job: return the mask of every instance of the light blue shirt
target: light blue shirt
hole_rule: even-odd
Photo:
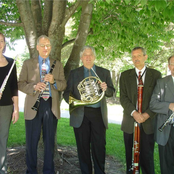
[[[98,103],[91,105],[86,105],[86,107],[99,108],[101,106],[101,102],[98,102]],[[84,69],[84,78],[88,77],[89,75],[89,68],[88,70],[85,66]],[[90,69],[91,75],[92,76],[96,76],[94,72]],[[96,72],[96,68],[94,64],[93,67],[92,67],[95,72]]]
[[[40,75],[40,79],[41,81],[42,67],[43,60],[45,60],[46,69],[47,75],[49,73],[50,69],[50,61],[48,56],[46,59],[43,59],[39,54],[38,58],[39,64]],[[48,83],[49,87],[50,98],[52,96],[51,93],[50,83]],[[57,90],[56,82],[54,85]]]

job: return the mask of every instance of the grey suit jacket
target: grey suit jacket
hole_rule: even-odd
[[[113,96],[114,90],[115,92],[111,78],[109,70],[96,66],[96,72],[99,77],[102,80],[100,81],[106,82],[107,86],[108,87],[106,93],[105,91],[105,95],[101,101],[101,109],[103,121],[106,128],[108,128],[108,121],[107,112],[106,97],[110,97]],[[75,98],[81,101],[79,92],[77,88],[77,87],[80,81],[82,81],[84,78],[84,67],[82,66],[72,71],[71,71],[68,79],[66,91],[65,89],[63,96],[66,102],[69,103],[69,98],[70,94]],[[70,113],[70,125],[76,128],[80,127],[80,126],[82,123],[84,115],[84,106],[79,106],[81,107],[78,107],[71,112]]]
[[[134,119],[131,115],[131,114],[133,110],[138,110],[136,109],[137,99],[137,79],[135,69],[131,69],[122,73],[120,79],[120,101],[123,108],[124,109],[123,114],[123,118],[121,126],[121,130],[125,132],[130,134],[133,133],[134,129]],[[148,68],[147,67],[145,78],[143,92],[142,111],[143,114],[145,112],[149,114],[150,118],[145,121],[142,125],[144,130],[146,134],[150,134],[154,133],[154,119],[155,113],[150,110],[149,105],[152,93],[154,88],[156,84],[157,79],[161,78],[161,73],[156,70]]]
[[[33,119],[36,115],[36,111],[35,111],[31,109],[32,107],[35,103],[38,97],[39,93],[39,92],[34,93],[34,89],[33,86],[40,82],[40,76],[39,67],[38,58],[33,58],[25,61],[24,61],[21,72],[20,73],[18,84],[18,86],[19,90],[27,94],[25,99],[24,112],[25,119],[29,120]],[[58,118],[60,118],[60,109],[59,92],[57,91],[63,91],[66,87],[66,81],[65,79],[63,67],[61,63],[57,60],[54,68],[52,73],[56,82],[57,88],[56,90],[53,85],[49,85],[51,86],[52,100],[52,108],[51,108],[54,115]],[[50,66],[51,66],[54,60],[52,59],[50,59]]]
[[[171,125],[167,125],[161,133],[158,129],[168,118],[171,114],[172,112],[169,108],[169,104],[172,103],[174,103],[174,85],[173,80],[171,75],[158,80],[157,83],[157,84],[153,92],[153,94],[151,98],[150,105],[151,110],[157,113],[156,119],[155,130],[155,139],[157,143],[164,146],[167,142],[168,141],[171,127]]]

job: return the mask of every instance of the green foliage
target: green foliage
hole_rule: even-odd
[[[105,64],[104,66],[108,67],[108,62],[113,64],[111,69],[114,69],[114,64],[123,64],[120,62],[127,62],[121,66],[116,68],[125,70],[124,69],[131,66],[130,61],[123,61],[125,58],[125,52],[130,53],[132,49],[137,46],[141,46],[147,49],[147,53],[149,57],[148,65],[154,67],[159,64],[153,61],[153,57],[158,55],[158,53],[165,49],[168,50],[168,46],[165,46],[170,43],[169,47],[173,45],[171,42],[173,38],[174,33],[173,29],[168,29],[174,19],[174,13],[171,12],[174,11],[174,1],[170,1],[162,0],[158,1],[138,0],[126,0],[122,1],[108,0],[106,1],[92,1],[94,6],[92,18],[90,28],[89,35],[87,39],[87,45],[91,45],[95,47],[97,54],[97,58],[101,64]],[[79,17],[80,9],[73,17],[74,24],[73,27],[73,37],[76,33],[75,28],[77,28],[79,21]],[[159,65],[161,66],[164,64]]]
[[[5,22],[11,23],[13,25],[15,23],[19,23],[21,22],[20,18],[20,14],[19,13],[16,5],[16,1],[14,0],[1,0],[0,3],[0,21]],[[0,25],[0,31],[4,31],[2,32],[6,35],[5,36],[11,39],[10,42],[12,42],[17,39],[21,39],[24,38],[24,33],[23,28],[14,26],[16,27],[10,26]]]
[[[93,4],[93,12],[88,36],[86,44],[94,46],[96,49],[98,63],[105,67],[109,68],[110,70],[114,69],[117,71],[121,71],[132,66],[131,62],[126,59],[130,56],[131,50],[136,46],[141,46],[146,48],[149,58],[147,62],[148,66],[159,67],[159,69],[165,69],[163,62],[166,62],[167,56],[173,54],[173,39],[174,33],[173,29],[174,17],[174,1],[168,0],[97,0],[92,0],[89,2]],[[6,36],[10,38],[9,45],[13,49],[13,42],[15,39],[24,38],[24,32],[22,27],[18,27],[10,26],[10,23],[20,23],[21,21],[19,12],[16,5],[15,0],[7,1],[9,0],[0,0],[0,22],[8,22],[9,25],[0,25],[0,29]],[[79,7],[72,16],[70,24],[71,24],[70,31],[64,37],[63,44],[76,37],[79,27],[79,23],[81,16],[81,7]],[[67,9],[77,3],[76,1],[67,1]],[[63,56],[63,64],[65,64],[71,52],[69,51],[65,56],[65,60]],[[44,8],[44,0],[41,1],[42,11]],[[64,50],[72,50],[69,45]]]

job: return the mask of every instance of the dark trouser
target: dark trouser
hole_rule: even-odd
[[[105,171],[105,155],[106,135],[106,129],[103,122],[100,108],[91,108],[85,107],[84,118],[82,124],[79,128],[74,128],[75,135],[76,139],[78,154],[80,166],[82,174],[92,174],[92,166],[90,149],[91,149],[93,161],[94,163],[94,168],[95,174],[105,174],[104,169]]]
[[[6,150],[7,146],[7,142],[9,133],[10,124],[12,117],[13,105],[9,105],[7,106],[0,106],[0,174],[4,174],[7,173],[7,166],[6,162],[7,156]]]
[[[50,98],[46,101],[42,100],[41,98],[39,109],[38,109],[36,117],[32,120],[25,120],[26,130],[26,159],[27,169],[26,173],[33,174],[37,174],[37,152],[38,142],[40,138],[41,130],[42,129],[43,129],[43,133],[44,151],[44,157],[43,174],[54,174],[54,164],[53,160],[54,154],[55,137],[57,126],[57,119],[53,114],[51,110],[51,98]]]
[[[169,138],[167,144],[164,146],[159,145],[158,147],[159,147],[160,164],[161,174],[174,174],[174,128],[172,125]]]
[[[142,171],[143,174],[154,174],[154,155],[153,157],[154,149],[154,143],[155,145],[154,138],[154,134],[146,134],[143,129],[141,125],[140,128],[140,167]],[[124,140],[126,155],[126,156],[127,174],[132,174],[131,165],[132,167],[132,156],[133,138],[133,134],[128,134],[124,132]]]

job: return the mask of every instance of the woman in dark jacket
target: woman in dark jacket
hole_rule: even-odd
[[[10,125],[11,119],[14,125],[14,123],[16,123],[19,117],[18,98],[18,88],[17,83],[16,66],[14,61],[12,58],[8,58],[3,55],[5,51],[6,46],[5,41],[5,37],[1,32],[0,34],[0,174],[8,173],[7,172],[6,157],[6,153],[7,143]],[[7,78],[7,81],[4,79]]]

